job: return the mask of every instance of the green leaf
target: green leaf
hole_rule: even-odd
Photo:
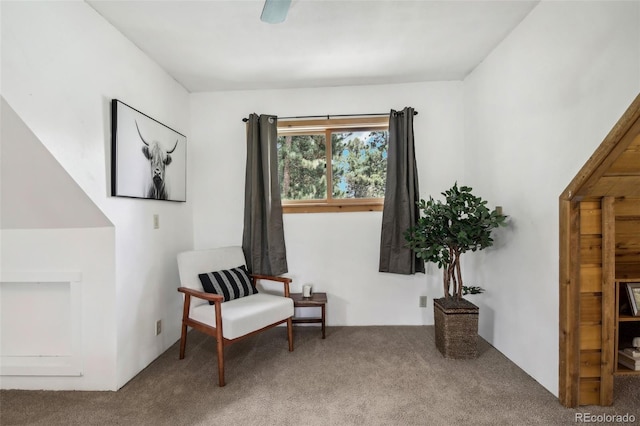
[[[506,216],[499,214],[496,210],[490,211],[485,200],[472,194],[472,188],[468,186],[457,187],[457,181],[451,188],[441,193],[445,200],[435,200],[430,196],[427,201],[421,200],[417,203],[421,214],[415,227],[405,232],[405,238],[409,247],[417,253],[425,261],[435,263],[441,269],[454,265],[459,264],[459,256],[468,251],[475,251],[490,247],[493,243],[491,236],[492,229],[505,225]],[[457,286],[464,286],[462,282],[458,282],[456,277]],[[456,287],[453,294],[458,294]]]

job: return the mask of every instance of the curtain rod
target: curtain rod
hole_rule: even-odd
[[[328,121],[332,117],[352,117],[375,116],[388,116],[390,113],[372,113],[368,114],[351,114],[329,115],[317,115],[301,116],[279,117],[276,118],[284,120],[289,119],[295,119],[318,118],[326,118]],[[247,122],[249,118],[243,118],[242,121]],[[414,111],[414,115],[418,115],[418,111]],[[403,111],[399,111],[400,114]]]

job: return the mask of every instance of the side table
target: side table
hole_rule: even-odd
[[[294,302],[294,308],[307,307],[321,307],[321,318],[293,318],[292,323],[321,323],[322,331],[322,339],[325,339],[325,308],[327,301],[327,295],[323,292],[319,292],[313,293],[311,297],[303,297],[301,293],[289,293]]]

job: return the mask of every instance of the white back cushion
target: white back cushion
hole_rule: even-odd
[[[177,257],[181,286],[200,291],[204,291],[198,275],[202,273],[206,273],[233,268],[238,266],[245,265],[245,260],[242,247],[238,246],[230,246],[220,248],[201,250],[188,251],[179,253]],[[201,299],[192,298],[192,306],[208,302]]]

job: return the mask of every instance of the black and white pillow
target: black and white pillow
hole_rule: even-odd
[[[257,289],[253,284],[249,276],[246,266],[242,265],[232,269],[216,271],[208,273],[199,274],[199,278],[203,286],[204,292],[222,295],[224,298],[223,302],[225,302],[258,293]],[[210,304],[215,303],[210,301]]]

